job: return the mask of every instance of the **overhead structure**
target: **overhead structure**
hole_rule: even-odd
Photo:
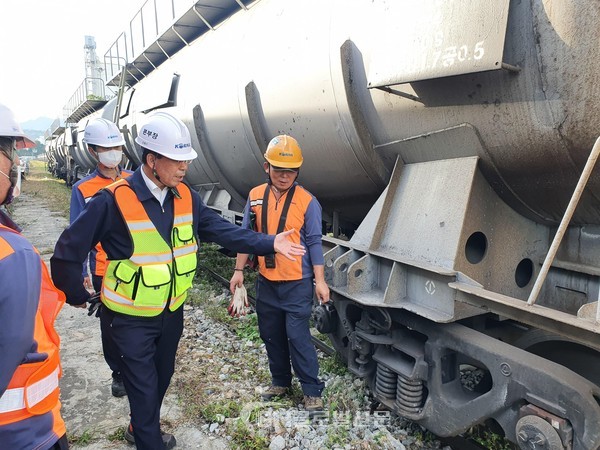
[[[147,0],[130,21],[129,30],[120,34],[104,55],[105,79],[108,86],[119,86],[121,82],[122,68],[126,65],[125,84],[130,87],[134,85],[183,48],[207,32],[213,30],[226,19],[241,10],[245,10],[253,0],[209,0],[186,2],[172,0],[154,1]]]
[[[66,104],[63,108],[63,114],[67,123],[71,124],[76,123],[84,117],[104,107],[104,106],[112,95],[111,93],[107,99],[104,80],[102,75],[103,69],[96,52],[96,44],[93,36],[85,36],[84,55],[85,78]]]

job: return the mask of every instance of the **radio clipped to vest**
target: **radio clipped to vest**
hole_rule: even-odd
[[[284,231],[287,215],[295,190],[295,184],[288,191],[281,214],[276,234],[278,234]],[[268,234],[267,220],[268,214],[268,198],[271,185],[267,183],[263,198],[261,220],[261,231],[266,234]],[[265,266],[268,269],[272,269],[276,268],[275,254],[269,254],[264,256]]]
[[[258,270],[258,257],[253,254],[249,254],[247,259],[246,266],[247,267],[252,270]],[[251,230],[258,231],[256,227],[256,213],[250,209],[249,216],[249,227]]]

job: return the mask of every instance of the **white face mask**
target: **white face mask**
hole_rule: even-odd
[[[122,150],[110,150],[108,151],[98,153],[98,158],[101,163],[108,168],[114,168],[118,166],[122,159]]]

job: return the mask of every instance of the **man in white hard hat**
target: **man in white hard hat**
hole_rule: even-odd
[[[188,129],[181,120],[166,112],[155,112],[140,129],[136,141],[141,147],[143,165],[128,179],[119,180],[103,190],[90,201],[83,212],[58,240],[51,262],[56,284],[66,293],[68,304],[83,305],[90,298],[82,283],[81,264],[89,250],[100,241],[107,254],[108,264],[103,280],[101,297],[106,313],[101,314],[121,355],[120,366],[131,409],[131,420],[124,437],[142,450],[172,448],[176,442],[174,436],[160,431],[160,408],[174,370],[176,349],[183,329],[183,303],[192,284],[197,264],[197,239],[215,242],[234,251],[262,255],[277,252],[292,260],[305,253],[304,247],[287,240],[293,230],[273,236],[243,229],[227,221],[203,204],[199,194],[182,182],[190,163],[197,157]]]
[[[115,181],[130,176],[133,172],[121,169],[120,164],[123,158],[123,152],[122,147],[125,143],[122,135],[116,124],[104,118],[90,119],[85,128],[83,140],[89,150],[98,161],[96,169],[90,174],[75,184],[72,190],[70,209],[70,223],[74,222],[94,195],[99,191]],[[84,288],[100,292],[106,265],[106,254],[99,243],[89,254],[89,258],[83,263],[83,272]],[[114,397],[123,397],[126,392],[119,369],[119,354],[106,329],[101,329],[102,348],[105,359],[112,372],[111,392]],[[88,259],[91,276],[88,272]],[[102,305],[98,313],[102,314]]]
[[[64,302],[64,295],[54,287],[44,263],[33,246],[19,233],[20,228],[0,209],[0,316],[2,324],[0,328],[0,448],[17,449],[63,450],[68,448],[65,426],[60,414],[59,387],[60,368],[59,353],[60,340],[54,328],[54,320]],[[10,203],[18,174],[16,149],[36,146],[25,135],[9,109],[0,104],[0,204],[5,205]]]

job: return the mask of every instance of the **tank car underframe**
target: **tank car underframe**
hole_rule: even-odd
[[[440,436],[457,435],[486,420],[496,420],[509,439],[526,448],[595,449],[600,441],[600,378],[594,373],[600,362],[600,324],[576,315],[582,303],[593,307],[599,281],[594,274],[554,268],[547,280],[539,304],[527,305],[526,299],[553,231],[520,215],[501,200],[478,169],[477,158],[461,157],[413,164],[397,164],[388,185],[349,241],[324,237],[325,278],[331,289],[337,316],[331,328],[319,330],[329,334],[338,352],[343,356],[352,372],[368,379],[376,398],[396,413],[416,421]],[[560,358],[546,349],[539,351],[520,343],[537,331],[544,331],[549,340],[568,342],[582,350]],[[482,381],[467,388],[460,375],[470,369],[482,374]],[[576,299],[562,294],[578,287],[582,295]]]
[[[337,316],[332,322],[334,326],[327,330],[334,345],[353,373],[368,380],[375,398],[396,413],[417,422],[439,436],[455,436],[475,425],[493,419],[502,427],[508,439],[523,443],[542,438],[548,442],[561,442],[562,447],[535,447],[551,448],[594,449],[600,440],[600,387],[565,367],[458,323],[444,324],[435,323],[404,310],[362,305],[336,292],[332,296]],[[484,375],[478,385],[468,387],[461,379],[461,372],[467,369],[480,370]]]
[[[484,314],[489,311],[549,331],[600,352],[600,323],[576,315],[583,305],[592,306],[598,297],[598,276],[588,271],[566,270],[563,264],[552,269],[537,304],[528,305],[526,301],[535,276],[547,250],[552,230],[521,216],[499,199],[478,169],[478,158],[466,157],[397,166],[386,189],[348,242],[324,236],[326,281],[339,293],[364,305],[405,309],[435,322],[446,323]],[[572,233],[565,245],[580,238],[577,233]],[[575,291],[580,295],[574,298],[571,293]]]

